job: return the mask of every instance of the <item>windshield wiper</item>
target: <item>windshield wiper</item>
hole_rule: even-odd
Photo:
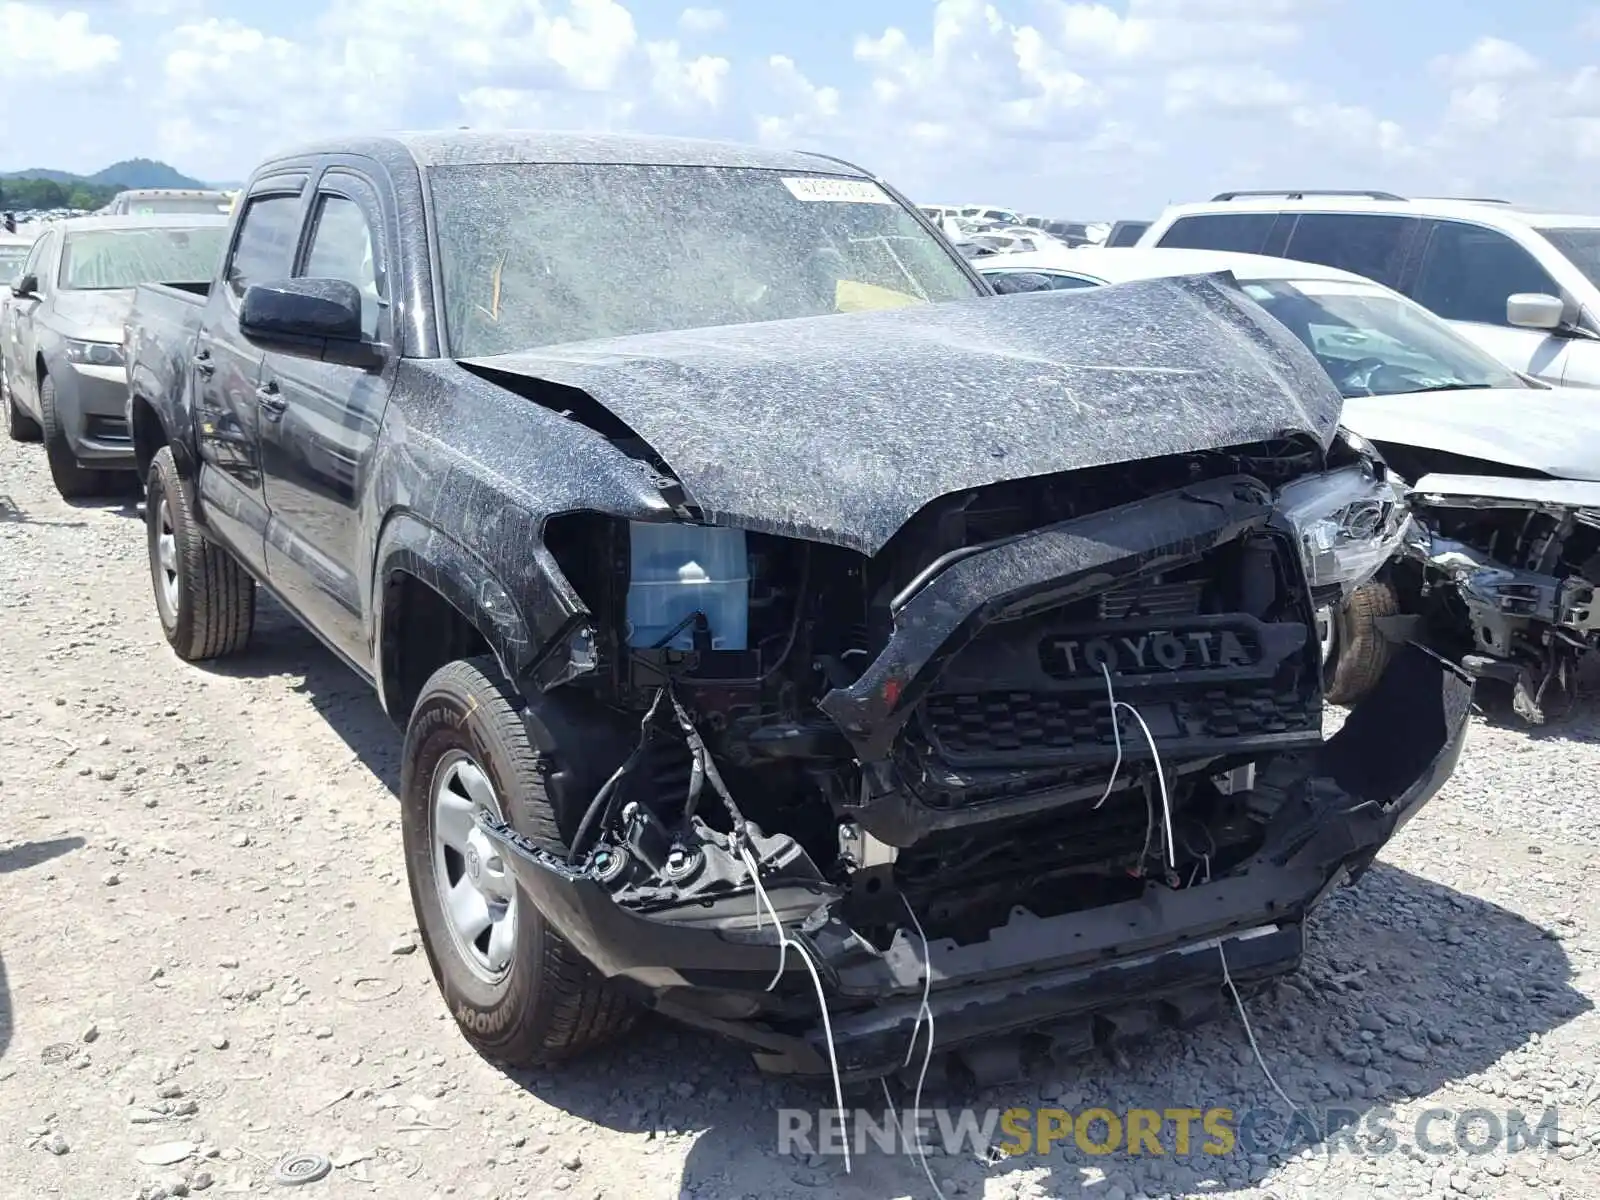
[[[1493,390],[1496,385],[1488,383],[1455,382],[1417,390],[1443,392],[1473,390]]]

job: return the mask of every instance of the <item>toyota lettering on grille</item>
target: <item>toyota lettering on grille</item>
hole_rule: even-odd
[[[1140,634],[1045,638],[1040,647],[1043,666],[1054,675],[1100,674],[1103,669],[1113,674],[1208,669],[1249,666],[1255,661],[1238,634],[1228,628],[1181,631],[1150,631]]]

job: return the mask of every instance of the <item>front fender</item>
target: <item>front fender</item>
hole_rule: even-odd
[[[497,511],[502,539],[484,543],[487,553],[474,552],[412,511],[394,512],[386,521],[378,543],[372,587],[375,616],[374,640],[377,662],[386,662],[384,584],[397,573],[410,574],[442,596],[484,636],[508,680],[520,679],[563,634],[584,624],[590,613],[538,537],[536,518],[510,506]],[[389,711],[389,682],[382,667],[377,671],[380,698]]]

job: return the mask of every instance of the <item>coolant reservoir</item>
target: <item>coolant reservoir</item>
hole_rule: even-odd
[[[699,611],[707,617],[714,650],[747,650],[749,595],[749,562],[744,530],[670,523],[630,522],[630,581],[626,602],[628,644],[635,648],[652,648],[682,621]],[[692,650],[692,620],[667,645],[675,649]]]

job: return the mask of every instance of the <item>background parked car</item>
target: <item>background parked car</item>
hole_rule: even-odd
[[[1380,282],[1421,303],[1512,368],[1555,384],[1600,388],[1600,217],[1542,212],[1495,200],[1407,199],[1389,192],[1224,192],[1205,203],[1169,207],[1139,239],[1138,246],[1222,250],[1281,257],[1339,267]]]
[[[1018,255],[973,264],[1001,291],[1087,287],[1188,274],[1230,271],[1249,294],[1309,347],[1345,396],[1342,424],[1375,445],[1391,466],[1417,487],[1411,503],[1426,522],[1408,563],[1322,615],[1328,698],[1345,704],[1363,695],[1385,668],[1400,611],[1428,617],[1431,644],[1445,648],[1475,675],[1509,684],[1514,709],[1525,721],[1543,722],[1547,701],[1568,696],[1578,656],[1600,645],[1600,620],[1594,618],[1593,593],[1600,580],[1600,530],[1585,514],[1600,509],[1600,413],[1587,390],[1552,387],[1518,374],[1424,308],[1380,284],[1331,267],[1251,255],[1209,251],[1134,248],[1073,251],[1068,259]]]
[[[64,498],[98,494],[117,486],[112,472],[132,470],[133,454],[124,412],[127,387],[123,354],[123,325],[136,283],[154,281],[206,280],[220,254],[227,218],[217,215],[83,217],[49,226],[28,253],[7,305],[3,370],[8,386],[8,429],[14,441],[43,437],[53,480]]]
[[[219,214],[226,215],[231,209],[233,193],[221,190],[148,188],[126,190],[117,194],[99,215]]]

